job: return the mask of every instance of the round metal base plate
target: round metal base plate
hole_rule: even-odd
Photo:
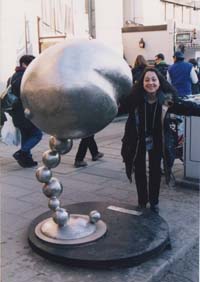
[[[102,219],[107,224],[107,232],[97,240],[91,241],[89,243],[72,245],[69,244],[63,245],[48,242],[38,237],[35,232],[36,226],[53,215],[51,211],[50,211],[43,214],[36,218],[30,225],[28,236],[29,242],[32,248],[39,254],[47,258],[69,265],[94,268],[127,267],[137,265],[150,259],[155,256],[159,255],[166,247],[170,247],[169,232],[168,225],[164,219],[150,210],[151,209],[146,209],[141,212],[137,211],[136,207],[129,205],[118,203],[94,202],[84,202],[66,206],[65,208],[72,214],[89,214],[91,210],[97,210],[101,213]]]
[[[36,227],[35,230],[37,237],[46,242],[57,244],[66,245],[74,245],[86,243],[91,242],[98,239],[103,236],[106,232],[107,228],[105,223],[101,220],[94,224],[89,222],[89,216],[85,215],[75,214],[70,214],[70,217],[66,225],[62,227],[60,227],[54,222],[52,218],[48,218],[39,223]]]

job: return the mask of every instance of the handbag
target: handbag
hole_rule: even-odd
[[[1,141],[6,144],[9,145],[13,145],[17,146],[20,145],[21,141],[21,134],[19,129],[14,126],[11,116],[7,113],[5,113],[7,121],[6,120],[1,130]]]
[[[5,112],[7,112],[13,110],[14,106],[16,105],[19,100],[19,99],[12,91],[12,86],[10,85],[1,93],[0,97],[1,103],[1,109]]]

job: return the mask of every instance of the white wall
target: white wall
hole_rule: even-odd
[[[88,24],[88,14],[85,13],[85,0],[74,0],[73,2],[73,6],[74,30],[74,36],[78,38],[88,38],[89,29]]]
[[[104,42],[121,54],[123,54],[122,39],[121,29],[123,25],[123,16],[122,11],[123,13],[122,4],[122,0],[96,0],[95,3],[95,14],[96,38]]]
[[[164,7],[163,3],[159,0],[143,0],[143,15],[144,19],[143,24],[146,25],[156,25],[163,24],[165,23],[164,16]]]
[[[157,25],[166,23],[169,20],[176,20],[178,25],[185,25],[190,26],[192,25],[198,27],[200,23],[200,11],[195,11],[186,7],[182,7],[177,5],[174,6],[173,4],[161,2],[160,0],[124,0],[123,3],[124,10],[124,14],[123,18],[124,24],[128,20],[132,20],[139,24],[148,25]],[[165,13],[165,4],[166,6],[166,16]]]
[[[144,0],[124,0],[123,3],[123,23],[126,24],[126,21],[131,21],[134,23],[138,24],[143,24],[144,22],[144,15],[143,10],[144,12],[143,4],[144,6]]]
[[[14,72],[15,68],[18,64],[18,61],[21,56],[27,53],[37,56],[39,52],[37,22],[37,16],[41,17],[41,0],[0,0],[0,61],[1,65],[0,72],[0,91],[5,87],[8,77]],[[74,32],[73,36],[78,37],[76,38],[87,37],[88,39],[88,16],[85,10],[85,0],[73,0],[73,16]],[[26,20],[28,29],[27,34],[28,44],[26,44],[25,35],[25,20]]]
[[[1,64],[0,77],[0,91],[4,88],[7,80],[9,76],[13,73],[15,68],[18,63],[18,59],[26,52],[25,45],[25,15],[29,22],[29,39],[31,44],[28,45],[29,49],[28,51],[35,55],[37,55],[38,50],[37,37],[36,15],[38,14],[39,2],[38,0],[34,0],[34,6],[33,1],[29,0],[19,0],[15,1],[11,0],[0,0],[0,42],[1,40],[0,49],[0,60]]]
[[[172,63],[173,46],[172,41],[173,43],[173,33],[172,33],[168,30],[166,31],[159,31],[139,32],[135,32],[123,33],[123,39],[124,53],[127,60],[130,65],[133,65],[136,58],[139,54],[143,55],[147,60],[154,60],[156,55],[159,53],[163,53],[165,55],[166,61],[166,62],[171,63]],[[141,38],[142,37],[146,44],[145,43],[145,48],[139,48],[139,42]]]
[[[194,11],[193,9],[189,9],[185,7],[175,6],[174,8],[173,4],[166,3],[164,3],[159,0],[124,0],[124,21],[134,19],[140,20],[134,22],[142,24],[145,26],[154,25],[158,25],[167,24],[168,28],[168,31],[141,32],[123,33],[123,38],[124,54],[129,64],[133,65],[134,62],[137,55],[140,54],[144,55],[146,59],[154,59],[155,55],[160,52],[165,54],[166,60],[169,64],[173,62],[172,57],[173,53],[174,41],[174,21],[176,25],[176,28],[188,30],[197,29],[197,31],[200,30],[200,11]],[[139,48],[139,41],[142,37],[146,43],[146,45],[144,49]],[[166,4],[166,11],[165,8],[165,4]]]

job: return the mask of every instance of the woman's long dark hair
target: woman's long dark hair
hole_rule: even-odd
[[[157,76],[159,80],[160,84],[160,87],[158,91],[162,91],[165,96],[166,93],[166,96],[170,94],[173,98],[173,102],[177,99],[178,95],[176,90],[162,75],[156,68],[152,67],[146,67],[141,76],[138,82],[134,85],[130,94],[128,97],[120,101],[120,112],[122,113],[126,113],[130,112],[133,108],[140,104],[144,102],[145,91],[143,86],[143,82],[145,74],[149,71],[154,72]]]
[[[142,55],[138,55],[136,58],[134,65],[134,67],[143,66],[148,66],[148,64],[144,57]]]
[[[144,96],[145,92],[143,85],[143,82],[145,74],[149,71],[154,72],[157,76],[160,83],[159,91],[160,89],[164,94],[167,93],[171,93],[173,96],[175,100],[178,95],[176,89],[168,82],[156,68],[152,67],[146,67],[141,76],[138,82],[133,86],[132,93],[131,95],[135,96],[135,102],[139,102],[143,101]]]

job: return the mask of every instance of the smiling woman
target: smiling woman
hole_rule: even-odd
[[[160,164],[163,156],[165,170],[166,182],[169,183],[171,171],[175,156],[175,141],[173,137],[173,133],[170,129],[170,122],[169,124],[170,113],[199,116],[200,114],[200,107],[198,107],[194,104],[183,101],[177,98],[176,90],[167,82],[157,69],[153,68],[146,68],[137,84],[134,87],[124,106],[129,111],[129,116],[126,124],[121,153],[126,167],[126,173],[131,183],[132,181],[132,173],[134,170],[138,197],[139,208],[145,208],[149,201],[151,210],[155,212],[159,211],[158,205],[159,201],[159,195],[161,176]],[[147,181],[146,168],[146,152],[148,153],[149,161],[149,181]]]
[[[153,103],[156,99],[157,98],[156,95],[158,90],[160,86],[160,83],[158,78],[155,72],[147,71],[144,77],[144,81],[143,84],[144,88],[147,93],[147,98],[149,102],[149,103]]]

